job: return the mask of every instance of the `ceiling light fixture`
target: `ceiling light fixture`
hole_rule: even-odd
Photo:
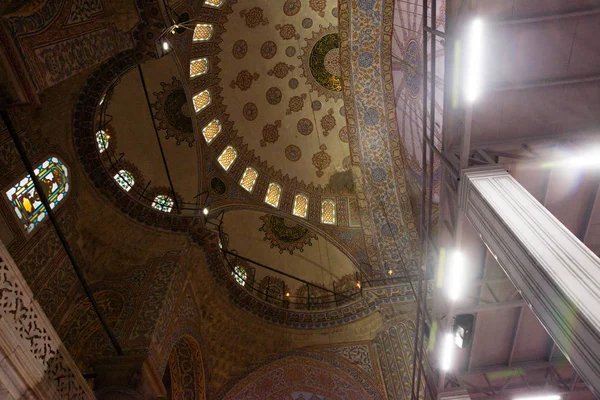
[[[537,395],[535,396],[529,396],[513,398],[513,400],[560,400],[562,396],[558,395]]]
[[[209,210],[208,207],[204,207],[202,211],[203,215],[207,216],[209,214]]]
[[[164,51],[168,51],[170,47],[168,42],[165,40],[164,42],[163,40],[162,46]]]
[[[449,371],[452,367],[454,356],[454,346],[455,348],[454,340],[454,336],[452,332],[448,333],[445,333],[442,339],[442,352],[441,357],[440,368],[444,371]]]
[[[468,32],[467,57],[467,68],[465,80],[465,98],[467,102],[472,103],[476,101],[479,97],[481,92],[483,67],[483,55],[484,51],[483,46],[483,37],[484,31],[482,19],[476,18],[472,22]]]
[[[465,278],[464,257],[462,252],[456,249],[449,259],[449,264],[446,268],[447,274],[446,280],[447,290],[447,295],[451,301],[456,301],[460,296],[463,289],[463,282]]]

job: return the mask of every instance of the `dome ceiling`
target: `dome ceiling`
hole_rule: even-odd
[[[134,68],[121,77],[115,86],[106,96],[106,115],[104,129],[109,136],[107,151],[102,153],[104,164],[112,170],[111,165],[119,164],[119,169],[124,169],[132,173],[135,179],[131,194],[137,198],[143,193],[151,196],[161,193],[171,194],[170,185],[162,159],[146,97],[138,69]],[[174,187],[180,198],[187,201],[194,198],[199,193],[199,155],[195,140],[193,114],[187,99],[185,88],[175,61],[173,55],[167,55],[161,58],[145,63],[141,66],[162,146]]]
[[[315,233],[310,229],[292,220],[256,211],[235,210],[225,213],[223,221],[223,230],[228,236],[228,242],[227,247],[240,255],[308,281],[332,288],[335,281],[338,286],[345,280],[349,278],[353,285],[358,270],[350,259],[337,247],[324,237]],[[303,291],[302,284],[296,281],[260,268],[256,268],[255,283],[259,283],[268,276],[283,280],[294,297],[298,290]]]
[[[337,2],[330,0],[288,0],[276,4],[262,0],[255,0],[235,3],[222,35],[221,52],[222,80],[224,103],[238,133],[255,153],[277,170],[310,184],[326,186],[334,174],[343,174],[350,166],[349,150],[344,107],[341,90],[337,20]]]

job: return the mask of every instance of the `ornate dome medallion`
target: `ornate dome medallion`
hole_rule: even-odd
[[[299,57],[302,62],[303,76],[311,87],[311,91],[316,91],[320,95],[337,100],[342,98],[342,83],[339,50],[339,42],[338,29],[331,24],[327,27],[322,26],[318,32],[313,32],[311,38],[306,39],[306,44],[302,49],[302,53]]]

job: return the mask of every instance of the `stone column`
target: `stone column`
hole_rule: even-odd
[[[459,203],[461,210],[479,234],[485,244],[559,347],[596,396],[600,396],[600,259],[579,240],[504,169],[487,167],[463,170],[459,191]]]
[[[151,362],[144,356],[118,356],[102,360],[94,366],[94,370],[97,375],[94,381],[94,391],[98,400],[153,400],[166,398],[166,392],[161,380]]]

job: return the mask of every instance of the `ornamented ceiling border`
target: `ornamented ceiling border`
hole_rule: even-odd
[[[323,310],[304,311],[285,309],[259,299],[237,284],[231,276],[231,271],[226,265],[216,243],[212,243],[205,247],[207,264],[212,274],[219,283],[229,291],[231,301],[243,309],[258,317],[278,325],[299,329],[314,329],[341,325],[353,322],[363,318],[376,311],[384,304],[414,303],[414,299],[410,283],[404,283],[363,289],[363,296],[357,301],[333,309]]]
[[[393,25],[393,0],[340,0],[339,16],[341,60],[347,123],[353,166],[360,167],[362,179],[357,177],[357,188],[361,210],[361,218],[365,232],[370,262],[382,269],[389,268],[400,271],[402,261],[414,271],[420,263],[418,247],[418,236],[407,188],[403,165],[403,151],[396,121],[391,64],[391,37]]]

